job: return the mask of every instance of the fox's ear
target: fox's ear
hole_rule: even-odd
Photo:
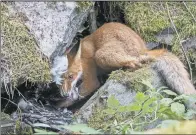
[[[66,48],[65,55],[70,54],[71,52],[72,55],[76,55],[77,52],[79,47],[79,43],[71,45],[70,46]]]
[[[71,66],[73,61],[74,61],[74,59],[77,53],[77,49],[76,51],[77,47],[75,46],[72,48],[68,48],[65,53],[65,55],[66,55],[68,59],[68,63],[70,63],[67,65]]]
[[[69,46],[71,47],[66,48],[65,55],[67,55],[71,50],[74,46]]]

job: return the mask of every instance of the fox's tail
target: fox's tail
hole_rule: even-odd
[[[164,79],[167,84],[167,86],[179,94],[196,94],[196,91],[190,79],[189,80],[189,75],[185,68],[185,67],[178,57],[169,52],[165,51],[164,49],[160,49],[160,50],[149,51],[148,55],[154,55],[156,58],[157,56],[156,60],[152,66],[152,68],[156,70]],[[154,52],[156,53],[153,53]]]

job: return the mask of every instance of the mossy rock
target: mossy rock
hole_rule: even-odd
[[[124,8],[125,19],[127,24],[143,37],[145,41],[156,41],[156,38],[153,36],[165,28],[169,26],[168,20],[167,20],[166,16],[167,12],[166,12],[160,8],[156,7],[158,3],[152,2],[134,2],[132,3],[127,3]]]
[[[1,80],[7,83],[9,83],[10,82],[14,87],[28,80],[29,81],[33,83],[47,83],[51,81],[51,78],[49,66],[49,62],[47,58],[44,58],[44,55],[40,52],[36,42],[33,36],[25,25],[20,18],[17,18],[17,16],[11,18],[9,15],[9,10],[2,10],[1,13],[1,24],[2,42],[2,46],[1,50],[2,52],[2,56],[3,56],[1,60],[4,67],[2,71],[7,74],[8,78],[9,76],[9,81]],[[8,9],[6,5],[7,4],[1,3],[1,6],[5,8],[2,9]]]
[[[168,29],[168,28],[172,28],[174,33],[173,33],[169,35],[171,39],[170,43],[172,51],[175,55],[177,55],[184,64],[187,65],[187,62],[184,55],[181,46],[179,42],[187,39],[196,37],[196,23],[194,17],[196,14],[196,2],[110,2],[111,7],[115,7],[116,6],[120,7],[123,11],[125,20],[125,23],[135,31],[147,42],[162,42],[157,37],[157,36],[161,36],[161,32]],[[188,50],[187,54],[188,58],[194,62],[195,62],[195,50]],[[179,37],[178,39],[178,37],[171,22],[171,19],[174,24],[178,33]],[[194,63],[193,66],[193,70],[195,70],[196,69]],[[169,33],[172,31],[170,30],[167,32]],[[187,47],[183,45],[185,49]],[[167,41],[163,41],[163,43],[165,42]],[[113,12],[115,12],[114,9]],[[167,36],[167,34],[164,35]]]
[[[32,128],[28,125],[27,125],[19,120],[14,121],[14,120],[11,119],[9,115],[2,112],[1,113],[1,132],[2,134],[6,134],[11,135],[11,134],[24,135],[32,135],[33,133]]]
[[[152,80],[152,78],[154,75],[150,68],[148,66],[146,67],[139,69],[141,70],[137,70],[134,72],[126,71],[122,70],[118,70],[114,71],[110,74],[109,79],[112,79],[117,81],[122,84],[124,84],[130,88],[131,89],[138,91],[142,91],[147,87],[143,84],[141,83],[144,81],[148,81],[150,84]]]
[[[168,15],[168,10],[170,13],[172,18],[171,18],[179,31],[178,31],[183,37],[181,38],[187,38],[185,37],[190,36],[191,37],[196,35],[195,28],[195,24],[194,19],[190,13],[191,12],[194,16],[196,13],[196,4],[195,2],[191,2],[185,3],[187,5],[188,9],[187,10],[185,6],[183,3],[177,2],[131,2],[127,2],[124,6],[124,10],[125,18],[126,22],[136,31],[140,34],[141,34],[143,38],[147,41],[152,41],[154,35],[171,25],[170,23],[170,19]]]
[[[153,70],[150,66],[144,66],[144,67],[133,72],[131,72],[127,70],[118,70],[114,71],[110,74],[109,78],[106,82],[87,102],[80,110],[76,115],[77,118],[83,121],[88,123],[90,127],[92,127],[96,129],[103,129],[108,127],[108,125],[113,124],[115,118],[118,121],[122,121],[127,118],[122,117],[119,115],[111,115],[114,117],[107,117],[109,116],[102,111],[108,109],[106,105],[107,99],[103,97],[107,97],[114,96],[116,100],[118,100],[121,106],[122,105],[123,106],[128,105],[133,102],[137,92],[143,92],[150,88],[145,84],[149,84],[152,85],[155,89],[160,87],[165,86],[165,85],[158,73]]]
[[[15,129],[17,135],[33,135],[33,131],[31,127],[30,126],[25,124],[25,123],[19,121],[21,120],[18,120],[14,123],[16,124]]]
[[[79,11],[83,11],[87,9],[89,9],[89,7],[93,6],[94,2],[90,1],[79,1],[78,0],[77,5]]]
[[[110,3],[113,4],[118,5],[123,10],[125,18],[126,23],[143,38],[146,42],[150,42],[157,41],[156,37],[154,36],[163,30],[169,27],[173,27],[171,23],[171,19],[172,19],[180,37],[180,40],[183,40],[189,37],[193,37],[196,36],[196,24],[194,19],[193,16],[196,15],[196,3],[194,2],[118,2],[114,3]],[[175,33],[175,36],[172,43],[173,47],[173,52],[178,53],[179,53],[180,49],[179,40]],[[171,17],[170,19],[168,14],[169,13]]]
[[[14,131],[14,128],[15,124],[13,120],[12,121],[9,115],[2,112],[1,113],[1,134],[11,134],[12,133],[13,135]]]
[[[122,133],[123,129],[124,128],[119,126],[121,125],[126,127],[126,124],[122,124],[127,120],[132,124],[134,131],[144,131],[154,128],[164,120],[167,119],[182,120],[182,118],[178,118],[178,116],[174,114],[166,116],[165,113],[171,114],[170,109],[162,113],[157,113],[157,119],[154,119],[154,112],[157,108],[158,112],[165,108],[157,107],[153,106],[159,102],[159,96],[168,99],[167,95],[161,93],[157,95],[152,96],[152,93],[160,93],[156,91],[163,88],[168,90],[161,75],[154,71],[151,66],[146,66],[133,72],[121,70],[113,71],[109,78],[106,82],[87,102],[80,110],[79,112],[75,114],[77,119],[81,120],[84,122],[88,123],[89,126],[95,129],[100,129],[107,133],[117,133],[119,128],[119,133]],[[146,106],[148,108],[141,114],[147,115],[147,119],[151,121],[146,123],[146,118],[140,115],[141,109],[137,110],[140,103],[137,104],[138,100],[144,100],[142,107]],[[135,108],[131,112],[130,110],[126,113],[127,112],[122,110],[128,106]],[[151,104],[148,106],[144,105],[147,99],[148,101],[154,101],[155,104]],[[116,106],[116,110],[108,106],[109,98],[112,106]],[[174,133],[175,132],[180,133],[177,130],[173,131],[168,130],[168,132],[162,132],[165,133]],[[141,94],[145,94],[139,98],[138,99],[138,95],[143,95]],[[118,126],[118,127],[115,127],[115,123]],[[115,98],[111,100],[111,97]],[[142,99],[144,96],[146,99]],[[147,95],[150,94],[151,96]]]

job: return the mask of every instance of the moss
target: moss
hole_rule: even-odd
[[[130,84],[134,90],[136,90],[143,91],[146,87],[143,83],[142,85],[142,81],[146,81],[150,83],[151,83],[152,79],[152,75],[150,71],[149,67],[145,67],[147,68],[143,68],[134,72],[132,72],[130,73],[128,79],[129,77],[130,83]]]
[[[2,38],[3,42],[1,50],[2,50],[3,58],[6,62],[7,68],[6,66],[6,71],[8,74],[12,83],[13,83],[13,86],[17,86],[19,80],[27,81],[28,80],[34,83],[38,82],[41,83],[48,83],[51,79],[51,78],[48,59],[43,59],[43,55],[41,54],[37,48],[37,46],[36,42],[34,38],[30,33],[26,26],[16,18],[10,18],[7,14],[7,10],[6,12],[2,11],[1,14],[1,28]]]
[[[147,42],[157,41],[156,40],[155,35],[161,31],[162,30],[170,26],[172,26],[168,14],[167,5],[166,7],[166,2],[124,2],[124,4],[121,3],[121,8],[123,9],[125,17],[125,20],[128,25],[139,34],[140,34],[143,39]],[[186,39],[187,37],[191,37],[196,36],[196,24],[194,19],[191,14],[196,15],[196,3],[194,2],[186,2],[188,9],[185,6],[182,2],[167,2],[169,10],[169,12],[174,23],[177,29],[180,36],[180,39]],[[177,38],[174,38],[172,43],[173,47],[173,51],[177,54],[180,50],[179,41]]]
[[[192,49],[188,51],[188,54],[193,61],[196,61],[196,50]]]
[[[124,8],[125,18],[126,23],[134,30],[143,37],[145,41],[149,42],[150,41],[156,41],[154,35],[156,34],[165,28],[169,26],[168,20],[166,16],[167,14],[161,6],[158,6],[158,2],[131,2],[133,3],[128,2],[125,6]]]
[[[16,122],[15,131],[16,129],[16,134],[21,135],[33,135],[33,132],[30,126],[22,127],[21,123],[18,119]]]
[[[1,2],[1,12],[8,12],[8,8],[4,2]]]
[[[11,120],[9,115],[3,112],[1,112],[1,121],[6,120]]]
[[[122,121],[127,118],[124,118],[120,115],[119,114],[109,115],[104,112],[104,110],[107,108],[101,107],[103,108],[98,108],[94,109],[93,113],[89,120],[88,121],[88,125],[93,128],[96,129],[101,129],[107,132],[108,131],[110,130],[110,133],[112,133],[112,129],[109,129],[111,124],[115,123],[114,122],[114,120],[118,121]]]
[[[78,0],[77,5],[79,11],[83,11],[89,8],[89,7],[93,6],[93,2],[89,1],[79,1]]]
[[[141,83],[143,82],[141,81],[146,81],[150,83],[151,83],[152,79],[152,74],[150,70],[150,67],[146,66],[133,72],[131,72],[127,70],[119,70],[113,71],[110,75],[108,79],[111,80],[115,80],[122,84],[126,84],[126,87],[128,87],[137,91],[142,91],[146,90],[146,85]],[[132,113],[129,113],[125,114],[117,112],[114,114],[110,115],[104,112],[105,110],[109,109],[111,109],[106,106],[102,106],[102,107],[93,108],[93,112],[92,115],[88,121],[88,125],[96,129],[102,129],[106,132],[112,133],[116,133],[116,130],[117,129],[109,127],[112,125],[113,127],[115,119],[117,122],[121,122],[126,120],[129,116],[129,119],[132,115]]]
[[[122,81],[122,79],[126,74],[127,76],[127,72],[123,70],[119,69],[119,70],[112,71],[111,74],[110,74],[108,79],[114,79],[112,80]]]
[[[115,127],[114,122],[116,119],[117,123],[122,122],[133,117],[134,117],[136,111],[134,112],[129,111],[131,112],[126,113],[126,111],[119,112],[114,109],[111,108],[106,105],[105,106],[93,108],[93,112],[92,115],[88,121],[89,126],[94,128],[97,129],[102,129],[107,133],[117,133],[117,128],[113,128]],[[151,83],[152,81],[153,74],[150,70],[152,69],[150,67],[145,65],[144,67],[133,72],[131,72],[127,70],[117,70],[112,72],[109,77],[109,80],[115,80],[120,83],[123,84],[125,84],[127,88],[130,88],[140,92],[143,91],[147,90],[146,85],[141,82],[143,81]],[[141,123],[145,121],[143,117],[138,117],[138,119],[133,119],[139,123]],[[141,128],[143,131],[143,126],[136,126],[135,129],[139,130]],[[132,104],[134,107],[137,103],[133,101]],[[148,108],[148,110],[153,109],[154,107],[152,104],[152,108]],[[111,115],[110,113],[111,111]]]
[[[196,69],[196,50],[194,49],[189,49],[187,55],[188,53],[188,55],[190,58],[191,64],[192,62],[192,67],[193,73],[192,73],[194,78],[195,76],[196,78],[196,73],[195,75]],[[196,80],[195,79],[195,81],[196,81]]]
[[[6,128],[6,126],[2,129],[2,133],[5,134],[5,133],[9,135],[10,133],[10,135],[14,134],[21,135],[32,135],[33,133],[32,128],[29,126],[21,123],[20,120],[13,121],[8,114],[6,114],[2,112],[1,113],[1,121],[3,125],[6,125],[6,123],[11,125],[11,123],[15,123],[14,122],[16,123],[14,124],[13,125],[14,126],[7,126]]]
[[[9,134],[7,135],[11,134],[14,134],[14,122],[10,117],[9,115],[3,112],[1,112],[1,120],[0,118],[1,122],[1,134]],[[8,126],[5,126],[6,125]]]
[[[97,129],[103,129],[105,126],[104,119],[105,115],[102,110],[103,109],[95,109],[91,117],[89,118],[88,123],[89,126],[94,128]]]
[[[190,2],[186,3],[187,7],[188,7],[188,11],[183,4],[178,4],[178,5],[174,7],[174,5],[173,5],[169,7],[170,9],[175,8],[179,12],[174,16],[172,16],[172,18],[179,34],[181,40],[184,39],[189,38],[187,37],[192,37],[196,36],[196,24],[193,18],[190,13],[190,12],[194,15],[196,15],[196,3],[194,2]],[[176,54],[179,55],[181,52],[180,45],[179,47],[180,42],[177,37],[177,35],[175,35],[175,36],[172,43],[173,45],[172,51]]]
[[[124,71],[122,70],[118,70],[114,71],[110,74],[109,79],[112,79],[117,81],[123,84],[125,84],[129,87],[137,91],[143,91],[146,87],[143,83],[142,85],[142,81],[146,81],[151,83],[152,79],[152,74],[149,67],[147,66],[148,67],[144,67],[133,72],[127,71],[129,70]]]

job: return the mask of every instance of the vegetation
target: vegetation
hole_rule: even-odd
[[[144,85],[148,86],[148,90],[144,92],[137,92],[135,97],[134,102],[128,105],[120,105],[119,101],[113,96],[109,97],[107,101],[107,105],[103,108],[98,109],[94,111],[93,115],[88,122],[89,126],[96,129],[100,129],[105,130],[103,131],[107,133],[118,134],[128,134],[140,131],[145,131],[149,126],[156,125],[161,120],[163,125],[165,120],[172,120],[166,124],[173,124],[174,121],[188,120],[193,119],[196,112],[193,108],[186,108],[184,104],[188,101],[190,97],[186,95],[182,95],[180,96],[164,87],[158,89],[154,89],[149,83],[143,82]],[[193,96],[194,102],[196,101],[196,97]],[[161,127],[161,124],[157,126],[157,127]]]
[[[2,47],[1,49],[3,57],[1,58],[2,64],[3,72],[6,72],[8,76],[10,81],[13,85],[14,87],[18,85],[19,84],[18,80],[22,81],[20,83],[27,81],[27,80],[33,83],[39,82],[40,83],[46,83],[50,82],[51,78],[50,73],[49,64],[48,60],[43,58],[43,54],[41,54],[37,48],[37,46],[36,42],[34,38],[29,32],[22,19],[20,16],[12,17],[8,15],[9,13],[5,4],[1,3],[2,8],[1,15],[1,23],[2,43]]]
[[[127,70],[118,70],[114,71],[110,74],[109,79],[113,79],[123,84],[126,84],[128,87],[138,91],[142,91],[145,90],[146,86],[141,83],[141,81],[146,81],[150,83],[151,83],[153,75],[152,70],[148,67],[150,66],[146,66],[146,68],[144,64],[144,67],[140,69],[133,72],[131,72]]]
[[[162,31],[163,30],[168,27],[173,27],[171,24],[171,20],[173,20],[175,26],[180,37],[180,40],[183,40],[189,37],[191,37],[196,36],[196,19],[195,21],[194,17],[196,14],[196,3],[194,2],[186,2],[188,3],[180,2],[126,2],[125,5],[121,4],[121,6],[124,10],[125,17],[126,23],[143,37],[147,42],[156,41],[155,35]],[[178,40],[176,36],[173,40],[173,45],[175,45],[173,49],[175,52],[179,50],[179,39]]]
[[[109,17],[113,15],[118,16],[119,12],[123,12],[125,23],[128,25],[135,31],[147,42],[152,42],[157,41],[156,35],[158,35],[161,31],[166,29],[167,27],[172,28],[174,32],[173,33],[174,36],[170,44],[172,47],[172,52],[178,56],[182,60],[184,64],[187,64],[187,61],[190,61],[189,70],[192,65],[192,69],[195,73],[196,69],[196,56],[195,58],[196,50],[194,49],[189,49],[186,53],[188,60],[186,59],[184,54],[183,53],[181,44],[182,42],[183,41],[196,36],[196,2],[108,2],[110,6],[108,10],[110,11],[108,15],[107,12],[103,14],[107,14],[105,16],[109,16]],[[122,10],[115,10],[117,9],[121,8],[120,9]],[[160,41],[164,43],[166,41]]]
[[[79,10],[79,11],[83,11],[87,9],[92,6],[93,6],[94,2],[88,1],[79,1],[77,2],[77,6]]]
[[[126,2],[128,3],[124,5],[124,9],[125,19],[128,25],[132,28],[143,37],[144,40],[148,42],[151,41],[156,41],[155,34],[156,34],[162,30],[170,25],[170,24],[166,15],[167,15],[166,9],[165,11],[162,6],[158,6],[158,3],[156,2],[136,2],[130,3]]]
[[[113,134],[150,133],[196,133],[195,127],[196,125],[196,113],[196,95],[179,95],[165,87],[153,88],[151,84],[151,79],[153,75],[148,66],[138,70],[135,73],[121,70],[113,71],[109,78],[117,81],[123,84],[126,84],[128,88],[136,90],[136,94],[133,102],[127,105],[121,105],[119,101],[113,95],[108,98],[106,106],[94,110],[93,115],[89,120],[87,124],[64,125],[61,127],[74,133],[109,133]],[[166,28],[171,27],[176,28],[172,42],[172,51],[179,56],[183,52],[180,48],[180,42],[190,37],[196,36],[196,2],[115,2],[111,2],[110,8],[118,9],[118,12],[123,11],[126,24],[128,25],[134,30],[147,42],[152,42],[157,40],[155,36],[157,34]],[[28,29],[24,24],[23,17],[22,19],[20,14],[14,17],[9,16],[8,8],[5,4],[1,3],[1,17],[2,49],[3,58],[2,58],[3,70],[8,76],[14,87],[19,84],[19,80],[32,82],[47,83],[51,81],[51,79],[48,59],[44,58],[37,48],[37,44],[34,38],[30,33]],[[80,2],[77,2],[77,6],[80,11],[84,11],[95,3],[84,1]],[[32,134],[32,130],[21,128],[21,124],[18,120],[16,123],[16,130],[18,133],[22,130],[21,134]],[[35,128],[35,134],[57,134],[57,133]],[[196,61],[196,57],[195,50],[191,50],[187,53],[193,61]],[[55,2],[48,5],[51,9],[55,7]],[[158,128],[146,132],[149,127]],[[114,17],[115,13],[111,10],[108,12]]]
[[[168,121],[164,121],[163,127],[158,129],[154,129],[143,133],[144,134],[195,134],[196,132],[195,125],[196,127],[196,121],[185,121],[181,122],[173,121],[169,121],[170,124],[171,122],[172,124],[173,125],[169,124],[169,127],[168,125]]]
[[[24,127],[22,126],[22,122],[19,120],[17,120],[15,124],[16,124],[15,129],[16,134],[19,135],[32,135],[33,133],[32,128],[31,127],[26,125],[26,127]],[[24,123],[23,122],[23,124],[24,124]]]

